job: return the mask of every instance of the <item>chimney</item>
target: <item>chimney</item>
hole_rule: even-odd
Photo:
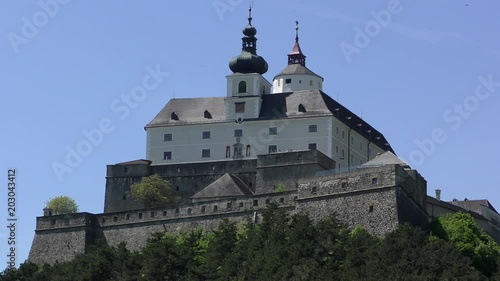
[[[44,216],[52,216],[52,212],[53,210],[49,208],[45,208],[43,209],[44,213]]]
[[[439,201],[441,201],[440,196],[441,198],[441,191],[440,189],[436,189],[435,192],[436,196],[434,197]]]

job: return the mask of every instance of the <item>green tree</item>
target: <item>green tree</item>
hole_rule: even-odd
[[[59,196],[48,200],[45,207],[52,209],[53,214],[55,215],[64,214],[75,213],[79,212],[79,208],[74,199],[71,198],[67,196]]]
[[[432,233],[442,239],[453,242],[464,255],[472,259],[473,265],[485,275],[491,277],[497,271],[499,266],[498,261],[500,257],[500,248],[496,242],[479,227],[470,214],[458,212],[459,213],[447,214],[438,218],[431,223]]]
[[[169,181],[163,179],[159,176],[157,174],[142,178],[141,182],[132,185],[131,188],[130,195],[135,199],[143,203],[147,208],[160,206],[175,202],[179,200],[178,198],[171,195],[171,185]]]
[[[491,277],[497,271],[499,266],[498,261],[500,257],[500,248],[497,243],[478,226],[470,214],[458,212],[442,216],[432,222],[431,227],[433,234],[442,239],[453,242],[460,250],[464,255],[472,259],[473,265],[485,275]]]

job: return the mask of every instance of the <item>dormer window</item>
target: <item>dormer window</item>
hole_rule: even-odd
[[[244,81],[240,81],[238,85],[238,93],[247,93],[247,83]]]
[[[176,113],[176,112],[172,112],[171,115],[171,120],[177,120],[178,122],[179,118],[177,114]]]
[[[302,105],[304,104],[299,104],[298,109],[299,112],[307,112],[304,106]]]
[[[212,117],[211,113],[207,110],[205,110],[204,114],[204,118],[208,119],[212,119]]]

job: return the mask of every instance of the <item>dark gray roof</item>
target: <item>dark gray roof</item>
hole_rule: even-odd
[[[371,167],[375,166],[394,165],[399,165],[403,167],[409,167],[409,165],[405,162],[400,159],[390,151],[387,151],[375,157],[375,158],[361,165],[360,167]]]
[[[303,75],[313,75],[318,77],[324,80],[323,77],[320,76],[315,73],[306,67],[300,64],[290,64],[288,65],[287,65],[283,71],[282,71],[277,75],[274,78],[284,75],[302,74]]]
[[[139,160],[135,160],[119,163],[115,164],[117,165],[149,165],[153,162],[152,161],[143,159],[137,159]]]
[[[191,197],[192,199],[211,198],[233,197],[236,196],[250,196],[254,194],[243,181],[236,176],[227,173]]]
[[[383,135],[362,119],[326,94],[319,90],[295,91],[294,92],[263,95],[262,98],[261,110],[258,118],[253,120],[266,120],[280,118],[299,118],[325,115],[334,116],[351,128],[380,147],[395,153],[394,152]],[[230,120],[225,120],[224,112],[225,104],[224,97],[216,97],[212,98],[204,98],[172,99],[150,123],[145,128],[172,126],[176,125],[227,122],[233,122]],[[204,113],[206,109],[213,118],[209,119],[205,118]],[[171,116],[174,111],[179,120],[172,120]],[[301,104],[305,110],[305,112],[298,111]],[[253,119],[247,119],[248,122]]]
[[[145,126],[148,127],[154,127],[187,123],[201,123],[206,122],[211,123],[225,121],[224,112],[224,98],[220,97],[212,97],[210,98],[197,98],[175,99],[171,99],[167,104],[153,120]],[[178,116],[179,120],[172,120],[172,113],[174,113]],[[205,110],[210,113],[211,118],[205,118]]]
[[[482,200],[474,200],[454,201],[449,203],[451,203],[458,206],[463,208],[477,213],[482,214],[481,209],[483,208],[481,207],[486,207],[498,214],[498,213],[488,200],[484,199]]]

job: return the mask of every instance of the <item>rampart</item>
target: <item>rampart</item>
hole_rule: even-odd
[[[272,193],[278,184],[282,185],[288,190],[297,190],[298,180],[305,177],[312,176],[318,171],[328,170],[335,168],[335,162],[317,150],[303,150],[299,151],[282,152],[265,155],[259,155],[257,159],[217,161],[213,162],[158,165],[151,165],[150,161],[143,160],[107,166],[106,189],[105,196],[104,213],[140,209],[144,206],[128,196],[131,184],[139,182],[143,177],[156,174],[171,182],[172,191],[174,196],[179,196],[186,202],[190,201],[190,197],[222,176],[227,173],[236,175],[256,194]]]
[[[199,228],[208,231],[215,229],[224,218],[234,222],[245,221],[259,222],[259,212],[270,203],[277,203],[280,208],[284,208],[290,213],[306,213],[316,221],[336,213],[339,219],[350,227],[360,225],[375,234],[384,234],[394,229],[401,223],[408,221],[426,226],[425,199],[421,205],[422,194],[426,193],[425,180],[411,170],[406,170],[397,164],[363,169],[357,169],[349,172],[318,176],[311,175],[297,181],[298,189],[289,191],[269,193],[171,205],[159,208],[128,210],[98,214],[81,213],[64,216],[46,216],[37,218],[37,229],[29,259],[37,264],[59,262],[71,259],[75,254],[83,252],[98,239],[102,239],[111,246],[115,246],[124,241],[130,250],[139,250],[144,247],[150,234],[157,232],[174,232]]]
[[[250,198],[240,197],[201,202],[172,205],[163,207],[97,214],[82,213],[56,216],[45,216],[37,218],[37,228],[29,256],[29,260],[38,264],[61,262],[69,260],[79,253],[83,253],[98,239],[102,239],[111,246],[116,246],[122,242],[127,243],[127,247],[132,250],[139,250],[144,247],[150,234],[157,232],[174,232],[199,228],[205,231],[210,231],[216,228],[225,219],[232,221],[242,221],[246,220],[255,221],[259,219],[259,210],[272,203],[276,203],[280,207],[292,212],[295,208],[296,192],[282,192],[273,194],[259,195]]]

